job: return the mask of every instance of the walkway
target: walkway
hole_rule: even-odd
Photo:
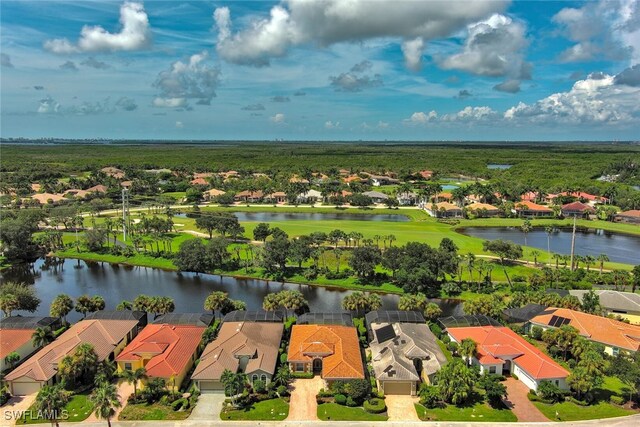
[[[297,379],[292,382],[292,388],[290,402],[289,414],[286,421],[313,421],[318,420],[317,415],[317,408],[316,395],[325,385],[324,381],[320,376],[316,376],[312,379]]]
[[[512,411],[516,416],[519,422],[547,422],[549,421],[533,404],[527,397],[529,389],[525,384],[509,376],[504,383],[507,389],[508,397],[504,402]]]
[[[16,396],[11,397],[7,403],[0,408],[1,413],[0,416],[0,426],[14,426],[17,418],[21,417],[24,411],[28,410],[29,408],[35,401],[37,394],[30,394],[32,395]]]
[[[406,395],[385,395],[385,401],[387,408],[387,414],[389,418],[389,421],[420,421],[417,414],[414,406],[418,401],[417,397]]]

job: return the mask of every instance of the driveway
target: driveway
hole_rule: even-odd
[[[117,420],[120,414],[123,409],[127,404],[127,399],[134,392],[133,384],[130,384],[122,380],[116,384],[118,395],[118,399],[122,405],[118,408],[116,408],[114,414],[111,419],[113,420]],[[84,422],[95,422],[100,421],[104,422],[104,420],[98,419],[94,411]],[[140,391],[138,388],[138,392]]]
[[[287,421],[311,421],[318,420],[317,415],[317,408],[316,395],[325,385],[324,381],[319,375],[311,379],[297,379],[293,381],[291,385],[292,389],[290,398],[289,413]]]
[[[30,394],[32,395],[18,396],[11,397],[7,403],[0,409],[1,412],[0,417],[0,425],[5,426],[11,426],[15,425],[16,418],[20,418],[22,411],[26,411],[35,401],[37,394]]]
[[[504,383],[507,389],[508,397],[504,402],[512,411],[516,416],[519,422],[549,422],[549,419],[544,416],[533,404],[527,397],[529,389],[525,384],[509,376]]]
[[[205,392],[200,395],[196,405],[187,420],[194,421],[220,420],[220,414],[224,402],[226,398],[224,393],[211,393]]]
[[[414,404],[418,402],[418,398],[407,395],[385,395],[385,401],[387,408],[387,414],[390,421],[420,421],[416,412]]]

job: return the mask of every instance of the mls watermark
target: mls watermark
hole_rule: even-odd
[[[6,421],[15,420],[13,421],[30,419],[33,420],[47,420],[51,421],[56,420],[67,420],[69,416],[68,410],[64,409],[60,411],[47,411],[25,410],[4,410],[4,420]]]

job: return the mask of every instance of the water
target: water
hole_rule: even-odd
[[[106,309],[113,309],[122,300],[132,301],[139,294],[159,296],[169,296],[175,299],[175,312],[202,312],[205,298],[212,291],[227,291],[230,298],[244,300],[249,310],[261,308],[263,299],[265,295],[283,290],[300,290],[307,300],[312,311],[340,311],[342,299],[353,291],[341,290],[289,283],[284,283],[254,279],[246,279],[212,275],[186,273],[180,274],[174,272],[142,267],[135,267],[68,259],[50,259],[37,261],[33,266],[9,269],[3,273],[2,279],[22,281],[33,284],[39,297],[42,301],[36,314],[41,315],[48,315],[50,303],[59,293],[65,293],[74,298],[83,294],[100,295],[106,300]],[[433,300],[440,305],[445,316],[462,315],[462,304],[456,300]],[[397,310],[398,295],[382,295],[383,309]],[[73,321],[77,320],[82,316],[74,311],[68,318]],[[25,311],[15,313],[29,315]]]
[[[596,257],[600,254],[606,254],[611,261],[635,265],[640,263],[640,237],[629,235],[612,233],[598,229],[596,230],[576,231],[575,253],[581,255],[590,255]],[[488,240],[493,240],[497,239],[508,240],[524,245],[525,235],[519,228],[509,227],[471,227],[460,230],[463,234]],[[550,241],[550,248],[553,253],[570,254],[571,248],[571,229],[560,229],[552,234]],[[547,233],[541,229],[535,229],[527,234],[527,246],[538,248],[547,253]],[[542,254],[539,259],[546,259],[546,254]]]
[[[269,212],[233,212],[240,222],[279,222],[300,220],[315,221],[342,221],[346,220],[353,221],[404,222],[408,222],[409,218],[400,214],[360,214],[338,213],[291,213]],[[188,217],[188,213],[181,213],[174,216],[177,217]]]
[[[487,167],[489,169],[504,170],[508,169],[512,167],[512,165],[508,164],[488,164]]]
[[[446,184],[441,186],[442,190],[453,190],[457,188],[459,188],[459,186],[450,184]]]

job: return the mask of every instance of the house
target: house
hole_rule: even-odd
[[[207,180],[206,179],[202,177],[197,177],[199,178],[195,178],[190,181],[190,184],[195,186],[196,185],[205,186],[209,184]]]
[[[500,215],[502,213],[500,209],[492,205],[484,203],[472,203],[466,207],[468,210],[478,217],[492,217]]]
[[[376,191],[368,191],[363,193],[363,195],[370,197],[374,203],[384,203],[388,198],[389,200],[389,196],[383,193]]]
[[[79,199],[84,198],[89,195],[90,192],[86,190],[76,189],[69,189],[65,191],[64,191],[63,195],[66,196],[71,195],[75,198]]]
[[[44,193],[36,193],[38,194],[30,195],[31,199],[36,200],[41,204],[57,203],[66,200],[64,196],[60,194]]]
[[[615,215],[614,220],[617,222],[622,222],[636,224],[640,224],[640,210],[630,210],[624,211],[619,213]]]
[[[434,203],[430,205],[425,205],[425,209],[428,214],[434,217],[441,218],[462,218],[463,214],[463,210],[456,205],[449,202],[443,201],[444,202]]]
[[[452,199],[453,197],[451,193],[441,192],[431,197],[431,201],[436,203],[440,201],[448,201]]]
[[[210,200],[208,201],[215,199],[215,197],[226,194],[226,192],[221,190],[215,189],[206,190],[203,194],[205,200]]]
[[[317,202],[322,200],[322,195],[320,191],[312,189],[311,189],[307,191],[307,192],[299,194],[296,199],[298,203],[317,203]]]
[[[405,193],[398,194],[397,197],[399,205],[405,206],[409,205],[415,205],[418,198],[417,194],[414,192],[403,192]]]
[[[369,174],[369,178],[373,186],[378,187],[384,185],[396,184],[400,182],[399,180],[387,176],[375,175]]]
[[[432,178],[434,173],[432,172],[434,171],[427,170],[423,170],[418,172],[418,175],[422,177],[424,180],[428,180]]]
[[[520,217],[547,217],[553,215],[553,211],[551,208],[528,201],[520,201],[515,204],[515,208],[513,212],[517,214]]]
[[[481,373],[502,374],[515,376],[530,389],[537,390],[541,381],[549,381],[562,389],[568,389],[566,378],[570,373],[536,347],[507,327],[487,325],[488,326],[454,327],[447,328],[447,332],[451,340],[459,344],[465,339],[472,339],[477,345],[476,356],[471,359],[471,363],[480,367]]]
[[[220,379],[225,370],[245,373],[250,383],[260,380],[266,384],[270,382],[275,372],[284,325],[279,322],[226,321],[222,325],[216,339],[206,346],[194,371],[192,378],[201,391],[224,391],[224,386]]]
[[[565,196],[574,197],[578,199],[579,201],[583,201],[593,206],[598,203],[602,203],[605,204],[609,202],[608,198],[601,196],[593,195],[585,192],[577,191],[575,192],[561,192],[556,196]]]
[[[4,359],[11,353],[17,353],[20,357],[16,364],[23,361],[41,347],[33,345],[32,335],[37,328],[49,328],[54,331],[61,326],[60,319],[52,317],[10,316],[0,320],[0,372],[4,372],[9,366]]]
[[[378,389],[384,391],[384,394],[416,395],[420,382],[431,383],[436,373],[446,362],[446,357],[438,345],[435,337],[426,323],[412,323],[396,322],[394,323],[374,323],[368,325],[374,338],[370,343],[371,355],[371,361],[375,376]]]
[[[604,315],[610,315],[628,320],[631,324],[640,325],[640,295],[635,293],[614,291],[615,290],[593,290],[599,298],[599,302]],[[585,294],[589,292],[588,290],[569,290],[569,294],[577,297],[581,302]]]
[[[632,325],[617,320],[563,308],[550,308],[531,319],[527,327],[529,329],[534,326],[538,326],[544,329],[556,328],[565,325],[569,325],[577,329],[580,335],[591,341],[604,345],[606,353],[615,356],[621,351],[630,352],[637,352],[640,348],[640,326]]]
[[[234,196],[234,200],[238,202],[254,203],[258,202],[262,200],[264,196],[263,192],[259,190],[257,191],[250,191],[246,190],[238,193]]]
[[[285,192],[279,191],[273,193],[269,195],[268,199],[274,203],[280,204],[284,204],[287,200],[287,196]]]
[[[538,200],[539,196],[539,194],[535,192],[527,192],[523,194],[522,194],[520,198],[520,201],[534,202],[534,203]]]
[[[307,372],[319,373],[323,379],[329,382],[339,380],[364,379],[364,368],[356,327],[330,324],[325,325],[311,324],[304,325],[294,325],[292,329],[288,352],[287,361],[292,372]]]
[[[166,382],[167,386],[174,390],[178,389],[197,359],[203,334],[207,326],[203,324],[183,324],[163,323],[159,324],[155,322],[146,326],[124,349],[116,358],[118,373],[127,370],[134,370],[144,367],[148,376],[152,378],[163,378]]]
[[[503,318],[509,323],[524,323],[529,321],[547,309],[547,306],[534,303],[530,303],[522,307],[506,308],[508,309],[503,310]]]
[[[99,184],[97,185],[96,185],[85,190],[88,192],[93,193],[106,193],[107,191],[107,187],[103,185]]]
[[[124,178],[125,174],[125,172],[115,167],[105,167],[99,170],[108,176],[119,180]]]
[[[575,202],[564,204],[561,209],[562,215],[566,217],[584,217],[591,214],[595,214],[595,209],[589,205],[583,203],[579,201],[575,201]]]
[[[18,367],[5,376],[5,380],[8,384],[12,395],[24,395],[36,393],[45,385],[55,384],[59,379],[57,375],[57,364],[66,356],[72,355],[80,344],[87,343],[92,345],[97,355],[97,361],[113,360],[136,335],[138,331],[139,321],[134,319],[128,320],[85,319],[72,326],[55,340],[37,352]]]

